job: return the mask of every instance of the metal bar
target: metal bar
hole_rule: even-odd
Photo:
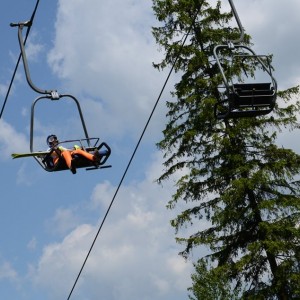
[[[239,39],[231,41],[232,43],[236,44],[242,42],[244,38],[244,30],[240,20],[237,12],[232,0],[228,0],[232,10],[234,16],[236,20],[240,31],[240,35]]]
[[[29,85],[32,89],[38,93],[43,94],[51,94],[52,90],[44,90],[40,89],[34,85],[31,79],[29,70],[27,58],[25,50],[25,43],[23,39],[22,31],[24,27],[29,27],[32,25],[31,21],[28,21],[28,22],[13,24],[12,22],[11,26],[14,27],[18,26],[18,38],[19,44],[21,51],[21,55],[24,67],[26,78]]]
[[[48,99],[52,97],[48,95],[44,95],[37,98],[35,100],[32,104],[31,108],[31,112],[30,127],[30,151],[33,152],[34,152],[33,145],[34,127],[34,112],[35,106],[38,101],[42,99]]]
[[[73,96],[68,94],[64,94],[59,96],[61,97],[59,98],[68,97],[75,101],[80,117],[82,125],[84,131],[85,137],[86,138],[88,142],[88,146],[90,146],[90,141],[87,129],[85,123],[81,108],[79,101]]]
[[[224,84],[225,84],[227,91],[229,88],[229,84],[226,77],[220,62],[217,51],[222,48],[224,49],[228,48],[228,45],[218,45],[214,47],[213,52],[215,58],[222,76]]]
[[[264,56],[265,55],[257,55],[252,49],[247,46],[241,45],[236,46],[236,48],[243,48],[247,50],[252,53],[252,57],[256,58],[259,62],[263,68],[264,71],[268,73],[268,74],[272,80],[272,81],[275,91],[277,91],[277,82],[272,73],[270,67],[266,66],[262,59],[260,58]]]
[[[0,119],[1,119],[6,105],[8,100],[9,95],[14,81],[18,68],[21,59],[21,55],[23,54],[20,53],[12,76],[7,92],[5,98],[0,114]],[[30,20],[31,24],[32,24],[35,17],[36,11],[37,11],[40,0],[37,0],[36,4],[34,9]],[[25,45],[29,35],[31,27],[28,27],[25,37],[24,41],[24,45]]]
[[[276,92],[277,90],[277,82],[272,73],[270,69],[265,64],[261,59],[262,55],[258,55],[250,48],[246,46],[242,45],[236,45],[235,48],[241,48],[245,49],[251,53],[252,54],[251,56],[256,58],[263,68],[264,71],[266,71],[272,80],[273,85],[275,89]],[[213,53],[217,63],[223,79],[225,85],[227,89],[229,88],[229,84],[225,75],[218,56],[218,50],[228,48],[228,45],[218,45],[214,47]]]
[[[33,146],[34,126],[34,118],[35,106],[38,101],[44,99],[52,99],[51,95],[45,95],[37,98],[36,99],[33,103],[31,107],[31,111],[30,130],[30,151],[33,152],[34,152]],[[60,99],[64,97],[67,98],[71,98],[76,103],[79,114],[84,132],[85,136],[85,138],[87,141],[88,147],[90,147],[90,140],[85,123],[81,108],[79,102],[74,96],[65,94],[66,95],[59,95],[59,97]]]

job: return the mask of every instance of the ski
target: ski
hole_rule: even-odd
[[[24,153],[15,153],[11,154],[11,155],[13,159],[27,157],[40,156],[44,156],[48,154],[50,152],[48,151],[42,151],[38,152]]]

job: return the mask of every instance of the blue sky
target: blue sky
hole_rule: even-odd
[[[71,93],[79,99],[90,136],[99,137],[111,146],[112,154],[109,162],[113,168],[97,171],[78,170],[76,175],[67,172],[47,173],[31,158],[12,161],[10,153],[29,151],[30,107],[37,95],[27,85],[21,64],[0,124],[1,173],[0,232],[0,289],[2,299],[33,300],[37,299],[54,300],[67,298],[140,135],[169,71],[159,73],[153,69],[152,62],[158,62],[163,53],[159,52],[151,35],[151,26],[157,24],[151,9],[151,1],[127,0],[98,1],[94,0],[45,0],[40,3],[27,46],[27,50],[32,79],[39,88],[56,89],[61,93]],[[177,77],[172,76],[129,171],[115,201],[71,298],[81,300],[106,299],[143,300],[150,299],[179,300],[188,299],[186,289],[191,283],[192,260],[184,261],[177,253],[183,248],[174,241],[174,232],[168,221],[177,213],[164,208],[174,189],[175,177],[160,187],[154,182],[162,172],[162,154],[157,151],[155,144],[161,139],[165,121],[164,100],[169,99],[169,92]],[[299,83],[299,43],[297,39],[300,26],[298,15],[300,4],[297,0],[278,1],[270,0],[243,0],[236,4],[243,26],[253,38],[253,49],[261,54],[274,53],[275,75],[282,89]],[[9,23],[29,20],[36,1],[5,0],[1,5],[0,18],[0,32],[2,39],[0,50],[0,95],[2,104],[19,52],[16,28],[9,27]],[[46,101],[37,108],[35,124],[35,143],[38,150],[46,149],[45,138],[50,133],[56,133],[62,140],[84,137],[75,108],[70,103]],[[296,136],[284,133],[279,141],[285,146],[298,148]],[[196,260],[202,252],[198,251],[192,259]]]

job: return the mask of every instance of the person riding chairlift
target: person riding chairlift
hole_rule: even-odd
[[[74,145],[74,149],[68,149],[61,146],[57,146],[59,142],[57,136],[53,134],[52,134],[47,137],[47,143],[50,148],[51,154],[51,161],[47,163],[49,167],[54,168],[55,166],[58,162],[60,158],[63,158],[66,164],[70,170],[73,174],[76,174],[76,168],[74,162],[74,158],[72,158],[76,155],[80,155],[84,157],[92,162],[98,164],[102,156],[106,154],[107,150],[97,151],[97,150],[92,154],[88,152],[81,149],[78,145]]]

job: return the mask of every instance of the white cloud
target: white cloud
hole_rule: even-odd
[[[26,136],[17,132],[10,124],[6,122],[2,119],[1,121],[0,119],[0,143],[1,159],[7,159],[10,157],[11,153],[19,152],[28,151],[28,140]]]
[[[74,299],[82,299],[81,295],[85,295],[85,299],[94,299],[94,295],[102,295],[103,299],[134,299],[181,299],[188,294],[186,290],[190,284],[191,262],[186,262],[182,257],[178,256],[179,248],[174,241],[174,231],[168,223],[174,213],[165,209],[166,200],[170,197],[172,186],[167,186],[163,189],[153,182],[160,168],[152,165],[161,165],[161,156],[154,156],[155,159],[150,166],[144,181],[122,186],[109,214],[103,226],[74,292]],[[43,287],[54,295],[48,299],[55,299],[63,297],[71,288],[100,225],[87,224],[80,224],[65,237],[62,241],[45,246],[42,257],[34,271],[35,284]],[[108,181],[96,186],[91,196],[91,201],[87,205],[87,210],[97,210],[103,215],[108,207],[115,189]],[[60,223],[57,212],[52,221],[57,220],[59,227]],[[68,211],[61,210],[62,214],[70,215]],[[59,278],[54,274],[60,274]]]
[[[36,249],[37,245],[37,239],[34,237],[28,242],[27,247],[28,249],[32,251]]]
[[[158,61],[160,56],[151,34],[151,27],[155,22],[150,3],[142,1],[112,1],[104,3],[95,0],[89,1],[89,5],[82,1],[71,1],[60,0],[59,9],[56,25],[56,33],[55,44],[49,55],[48,60],[54,71],[63,79],[70,84],[70,89],[75,93],[83,93],[89,96],[89,101],[84,102],[84,109],[90,124],[96,124],[98,131],[103,128],[108,134],[119,135],[123,134],[129,130],[134,132],[144,124],[143,120],[148,116],[164,82],[166,75],[158,73],[152,66],[153,61]]]
[[[2,96],[2,97],[6,95],[7,89],[8,88],[7,85],[1,84],[0,85],[0,96]]]
[[[299,71],[298,62],[298,54],[300,50],[300,43],[295,34],[295,29],[300,27],[300,21],[298,16],[298,12],[300,8],[300,2],[296,0],[289,0],[285,2],[269,0],[259,0],[253,1],[244,0],[240,1],[236,1],[235,5],[246,33],[252,35],[253,49],[259,54],[274,54],[273,63],[275,70],[274,74],[278,81],[279,88],[287,88],[299,84],[295,77],[298,77]]]
[[[58,208],[55,213],[54,217],[50,220],[46,222],[46,225],[52,233],[63,235],[65,234],[76,227],[78,223],[78,217],[75,215],[74,210],[76,211],[76,208],[71,209],[59,208]]]
[[[36,181],[36,177],[32,174],[34,173],[28,173],[27,166],[26,162],[24,163],[22,163],[19,168],[16,175],[16,181],[18,185],[32,186],[32,184]]]
[[[13,268],[9,262],[5,261],[0,265],[0,280],[7,279],[12,281],[16,281],[18,279],[18,275],[14,268]]]
[[[34,61],[34,62],[38,61],[39,55],[45,50],[45,46],[37,41],[38,39],[38,35],[36,31],[32,31],[30,35],[30,39],[28,41],[26,45],[26,50],[25,48],[26,54],[26,58],[27,56],[28,61]]]

